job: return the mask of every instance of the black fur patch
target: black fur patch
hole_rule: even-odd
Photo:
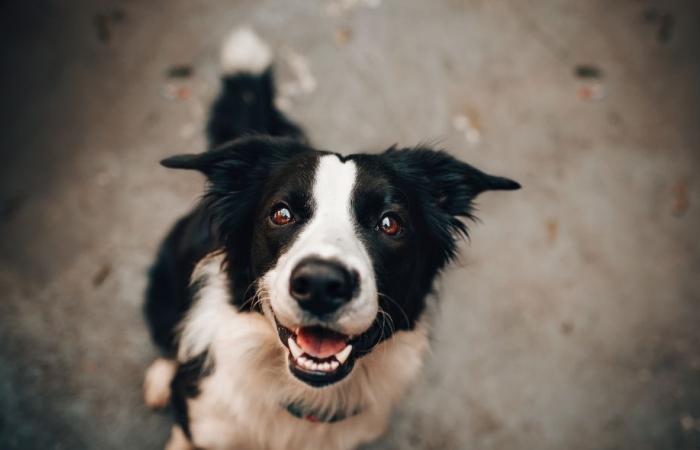
[[[197,262],[209,253],[221,247],[216,237],[211,231],[211,216],[207,209],[201,205],[176,223],[160,247],[156,261],[151,269],[144,307],[144,314],[150,326],[151,336],[165,354],[173,358],[175,354],[175,328],[191,305],[192,297],[189,287],[191,274]]]
[[[188,412],[187,399],[196,397],[200,394],[199,384],[202,379],[210,375],[215,370],[213,361],[206,365],[208,354],[205,352],[186,362],[179,365],[176,374],[171,383],[171,402],[176,422],[180,426],[187,437],[191,439],[191,434],[189,424],[189,416]]]

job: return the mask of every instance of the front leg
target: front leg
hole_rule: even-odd
[[[171,430],[171,434],[165,446],[165,450],[194,450],[195,448],[190,441],[186,436],[180,426],[174,425]]]

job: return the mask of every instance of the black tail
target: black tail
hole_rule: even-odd
[[[224,143],[242,136],[252,134],[262,134],[276,136],[289,136],[304,141],[305,137],[302,130],[288,119],[275,106],[274,100],[275,96],[273,77],[271,52],[268,46],[250,30],[243,28],[231,34],[222,47],[221,61],[224,71],[221,91],[210,112],[207,129],[210,148],[215,148]]]

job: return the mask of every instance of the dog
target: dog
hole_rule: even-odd
[[[145,402],[153,409],[172,405],[175,421],[166,450],[204,449],[349,450],[376,439],[385,431],[392,408],[420,370],[429,342],[429,323],[434,279],[457,254],[457,241],[468,234],[464,219],[473,219],[473,199],[486,190],[515,190],[521,186],[511,179],[489,175],[441,151],[425,146],[406,148],[392,147],[380,153],[343,155],[313,148],[300,128],[275,107],[271,49],[249,28],[235,31],[224,43],[221,54],[223,70],[221,92],[211,108],[208,126],[209,150],[203,153],[172,156],[162,161],[164,167],[199,171],[207,178],[207,188],[197,207],[174,225],[162,244],[150,274],[144,310],[153,340],[164,353],[147,370],[144,385]]]

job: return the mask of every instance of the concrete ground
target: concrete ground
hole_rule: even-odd
[[[694,1],[608,0],[288,0],[282,1],[124,0],[0,2],[1,177],[0,186],[0,449],[158,449],[166,439],[171,417],[150,412],[141,404],[140,377],[155,354],[140,315],[146,271],[159,240],[175,219],[193,205],[203,185],[197,174],[168,172],[156,163],[167,154],[203,150],[202,126],[207,106],[217,90],[217,46],[229,28],[251,23],[277,49],[281,104],[307,129],[317,146],[346,152],[436,140],[465,161],[521,181],[525,189],[514,193],[492,193],[479,198],[481,223],[472,226],[472,241],[463,245],[462,262],[443,277],[441,312],[435,326],[434,350],[420,381],[399,407],[387,436],[369,449],[700,449],[700,184],[696,176],[700,163],[700,6]],[[167,79],[167,70],[175,64],[191,64],[195,72],[187,79]]]

